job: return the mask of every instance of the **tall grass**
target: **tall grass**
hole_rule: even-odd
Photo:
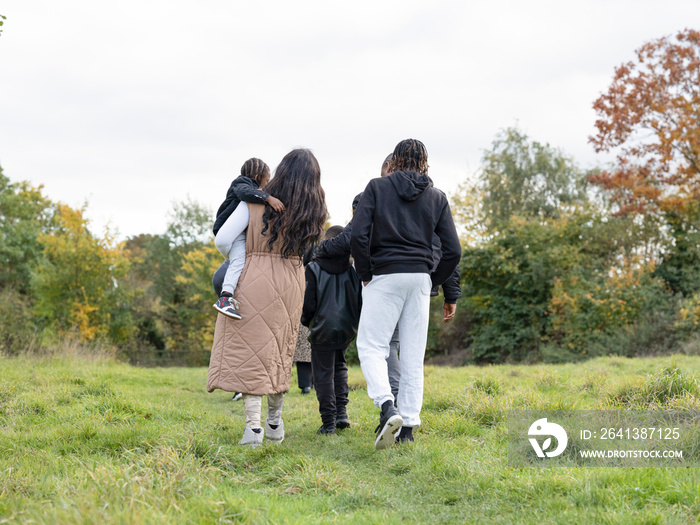
[[[697,407],[700,358],[688,356],[646,359],[603,358],[576,365],[509,366],[449,368],[427,367],[423,423],[413,444],[375,452],[372,434],[379,414],[366,395],[360,368],[350,369],[352,427],[335,437],[315,435],[320,420],[314,396],[302,396],[295,384],[285,401],[284,415],[287,437],[281,445],[268,444],[253,450],[237,446],[244,424],[243,406],[224,392],[205,393],[206,369],[139,369],[104,358],[87,360],[78,349],[72,356],[0,358],[0,520],[9,523],[329,523],[692,523],[700,519],[700,487],[696,469],[600,468],[515,469],[507,466],[506,411],[515,408],[589,409],[643,403],[674,407]]]

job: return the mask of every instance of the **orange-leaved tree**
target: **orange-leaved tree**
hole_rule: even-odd
[[[619,150],[617,168],[591,177],[591,181],[613,192],[621,214],[659,210],[683,210],[700,196],[700,32],[686,28],[673,38],[665,37],[648,42],[636,51],[636,60],[617,66],[610,88],[595,101],[594,108],[598,116],[596,123],[597,133],[589,138],[597,152]]]
[[[116,342],[123,342],[129,339],[132,330],[130,321],[124,322],[124,312],[128,306],[118,282],[128,270],[128,261],[122,252],[122,248],[107,230],[103,238],[94,237],[88,229],[88,220],[84,217],[85,207],[76,210],[64,204],[58,204],[56,217],[57,229],[39,235],[39,241],[43,247],[43,258],[39,260],[33,271],[32,286],[36,299],[35,311],[59,337],[74,332],[84,342],[108,338]]]

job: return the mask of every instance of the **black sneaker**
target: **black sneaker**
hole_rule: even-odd
[[[217,310],[224,315],[234,319],[240,320],[242,317],[236,309],[241,307],[238,301],[229,296],[223,296],[218,299],[218,301],[212,306]]]
[[[380,416],[380,424],[376,429],[377,437],[375,441],[375,449],[379,450],[389,447],[395,443],[394,436],[403,425],[403,419],[394,406],[393,401],[389,400],[382,405]]]
[[[238,392],[235,392],[232,399],[233,401],[237,401],[242,399],[242,393]]]
[[[331,426],[321,425],[321,427],[317,430],[317,434],[322,435],[335,435],[336,433],[336,428]]]
[[[341,413],[336,416],[336,426],[337,430],[343,430],[349,428],[351,425],[350,421],[346,413]]]
[[[301,389],[301,393],[304,394],[310,394],[311,388],[309,387],[304,387]]]
[[[398,444],[402,444],[410,442],[415,442],[412,433],[413,428],[409,427],[403,426],[399,432],[396,436],[395,441]]]

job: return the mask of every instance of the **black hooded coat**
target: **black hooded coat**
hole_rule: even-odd
[[[371,179],[363,193],[353,217],[351,236],[351,250],[357,272],[363,281],[370,281],[372,276],[397,273],[429,273],[434,286],[444,283],[457,267],[461,254],[461,247],[447,199],[444,193],[434,187],[430,177],[411,171],[397,171],[386,177]],[[439,238],[442,254],[439,264],[435,266],[433,247],[433,233]]]

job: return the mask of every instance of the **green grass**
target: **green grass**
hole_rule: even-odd
[[[700,483],[696,468],[508,468],[506,414],[509,409],[578,409],[647,407],[698,408],[700,357],[679,356],[647,359],[604,358],[571,365],[427,368],[423,424],[414,444],[375,452],[372,438],[378,412],[367,397],[359,367],[350,370],[352,428],[335,437],[316,436],[320,421],[314,396],[302,396],[294,384],[285,402],[286,441],[280,445],[268,444],[256,450],[236,446],[243,430],[243,405],[224,392],[205,393],[206,369],[141,369],[111,361],[61,357],[0,359],[0,523],[621,523],[691,523],[700,520]]]

